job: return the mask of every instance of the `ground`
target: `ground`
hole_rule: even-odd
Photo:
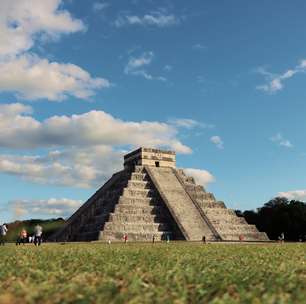
[[[101,244],[97,243],[79,244],[45,244],[39,248],[29,245],[17,247],[11,244],[0,248],[0,303],[166,303],[306,303],[306,244],[207,244],[179,242],[173,243],[139,244]]]

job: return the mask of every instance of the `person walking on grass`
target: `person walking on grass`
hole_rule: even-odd
[[[8,229],[5,223],[4,224],[0,226],[0,245],[4,246],[5,245],[6,235],[8,231]]]
[[[27,233],[26,229],[23,228],[20,233],[19,236],[19,237],[16,242],[16,245],[21,245],[21,242],[24,246],[27,240]]]
[[[124,243],[127,243],[128,241],[128,235],[126,234],[124,234]]]
[[[285,236],[284,232],[282,232],[279,238],[280,243],[284,243],[285,237]]]
[[[205,245],[206,243],[206,236],[204,235],[203,234],[202,241]]]
[[[34,231],[34,242],[35,246],[40,246],[42,242],[42,237],[43,229],[39,224],[35,226]]]

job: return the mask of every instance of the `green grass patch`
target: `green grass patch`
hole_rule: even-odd
[[[10,245],[0,248],[0,303],[228,303],[306,303],[306,244],[262,244],[256,245],[232,244],[200,244],[183,242],[174,243],[140,244],[133,243],[125,244],[45,244],[38,248],[30,245],[17,247]]]

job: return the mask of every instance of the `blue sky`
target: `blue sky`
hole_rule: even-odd
[[[305,1],[297,1],[293,4],[287,1],[152,1],[90,1],[30,0],[21,4],[16,0],[3,0],[0,5],[0,180],[1,187],[0,208],[0,222],[23,218],[67,216],[91,195],[114,172],[121,169],[123,153],[141,145],[174,149],[177,153],[177,165],[192,174],[230,208],[253,209],[279,194],[296,199],[306,200],[305,174],[306,160],[305,124],[306,102],[306,83]]]

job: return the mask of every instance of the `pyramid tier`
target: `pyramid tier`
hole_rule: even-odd
[[[140,232],[132,233],[130,232],[128,235],[128,241],[136,241],[151,242],[153,239],[154,236],[155,241],[161,241],[166,240],[168,235],[172,240],[172,232],[170,231],[164,231],[162,232],[158,231],[160,232],[150,233],[144,233]],[[106,241],[110,240],[111,241],[123,241],[123,240],[125,233],[123,232],[103,231],[100,236],[100,239]]]

